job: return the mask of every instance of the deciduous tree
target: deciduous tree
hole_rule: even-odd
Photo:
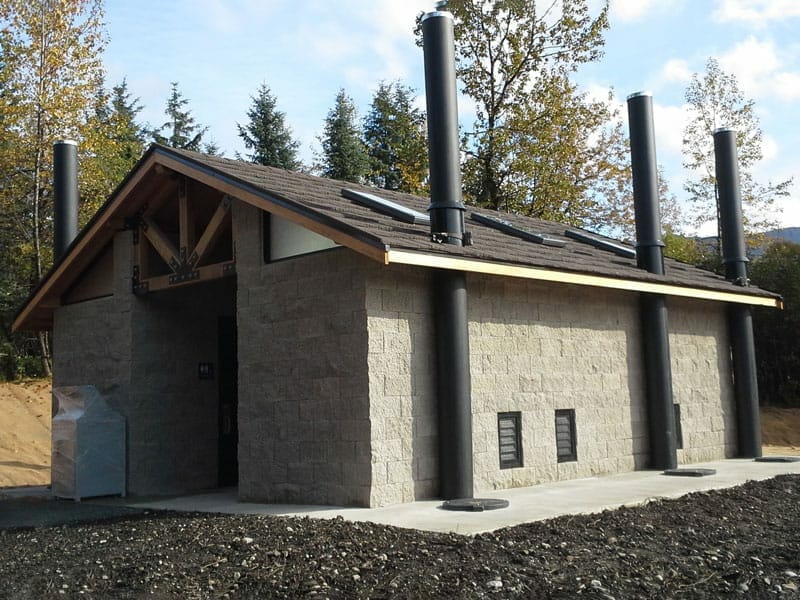
[[[694,222],[699,227],[718,218],[718,203],[713,146],[713,131],[720,127],[730,127],[736,130],[742,200],[746,231],[753,233],[762,232],[774,226],[776,221],[769,215],[775,210],[775,199],[789,195],[792,179],[776,182],[759,183],[752,172],[763,156],[762,145],[763,137],[753,100],[745,98],[734,75],[725,72],[716,60],[712,58],[707,63],[704,75],[695,74],[686,91],[686,100],[690,107],[691,117],[684,131],[683,145],[684,167],[693,172],[693,177],[687,181],[685,188],[694,206]]]
[[[604,30],[608,27],[606,2],[595,17],[590,14],[588,0],[568,0],[543,4],[534,0],[451,0],[446,7],[455,17],[457,71],[465,94],[475,102],[476,120],[464,133],[464,147],[467,157],[464,181],[468,199],[487,207],[510,210],[532,215],[579,221],[585,212],[577,199],[582,197],[585,173],[580,173],[582,157],[592,142],[592,134],[608,114],[597,115],[598,104],[588,100],[570,81],[570,76],[580,64],[599,59],[602,52]]]
[[[87,119],[86,133],[80,148],[80,168],[81,174],[80,191],[82,199],[81,208],[81,221],[86,223],[124,178],[143,153],[148,135],[147,128],[136,120],[142,108],[139,98],[134,98],[128,88],[125,78],[121,83],[113,87],[110,93],[105,89],[102,81],[98,82],[94,103]]]
[[[60,138],[72,138],[81,141],[86,107],[91,105],[97,81],[102,71],[101,57],[106,41],[101,0],[4,0],[0,5],[0,53],[2,57],[3,83],[1,107],[5,155],[0,161],[5,169],[1,189],[4,218],[9,217],[14,231],[4,256],[12,256],[15,262],[0,267],[16,269],[14,279],[22,290],[28,290],[38,282],[52,261],[51,245],[52,231],[51,155],[53,142]],[[39,337],[42,356],[49,357],[46,336]]]

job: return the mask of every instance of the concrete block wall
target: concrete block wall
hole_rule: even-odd
[[[132,336],[130,315],[132,299],[131,289],[132,249],[131,231],[116,233],[113,246],[114,279],[112,296],[77,303],[60,307],[54,311],[53,340],[53,387],[94,385],[113,409],[125,414],[130,385]]]
[[[429,270],[400,266],[386,268],[375,265],[369,272],[366,290],[366,304],[369,339],[368,369],[369,375],[369,415],[372,438],[371,464],[372,474],[371,507],[435,497],[438,493],[437,409],[435,387],[435,345]]]
[[[671,363],[673,378],[673,402],[680,404],[684,450],[678,450],[679,464],[688,464],[736,456],[736,424],[735,403],[732,382],[730,348],[728,333],[726,305],[697,300],[670,298],[668,302],[670,334]]]
[[[487,276],[468,276],[470,347],[472,375],[474,476],[476,492],[531,485],[542,482],[626,471],[645,466],[647,458],[646,419],[644,405],[644,379],[640,348],[638,296],[614,291]],[[499,469],[497,413],[521,411],[524,467]],[[555,438],[555,410],[575,409],[578,461],[558,463]]]
[[[369,506],[372,478],[369,409],[369,382],[366,367],[368,346],[365,304],[365,273],[369,261],[346,249],[333,249],[263,265],[260,210],[236,201],[233,207],[233,222],[236,244],[239,383],[239,495],[242,500],[255,501]]]

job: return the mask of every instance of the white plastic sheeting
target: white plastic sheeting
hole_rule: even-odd
[[[88,497],[112,495],[125,495],[125,419],[109,406],[94,386],[73,386],[52,389],[57,412],[52,422],[52,458],[51,471],[53,496],[77,500]]]

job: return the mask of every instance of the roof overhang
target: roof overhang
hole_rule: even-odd
[[[400,264],[521,278],[541,281],[646,293],[731,303],[770,307],[782,309],[783,305],[781,298],[759,296],[732,291],[728,292],[645,281],[633,280],[546,269],[426,253],[390,249],[387,253],[387,264]]]
[[[388,248],[381,240],[350,225],[330,218],[291,201],[267,193],[255,186],[171,152],[168,148],[153,145],[145,154],[109,199],[83,229],[61,258],[44,277],[17,314],[12,324],[12,331],[51,329],[53,311],[61,305],[60,297],[113,237],[116,232],[125,228],[125,218],[133,215],[141,208],[154,185],[150,178],[155,178],[166,169],[193,179],[254,206],[277,215],[381,263],[385,264]]]
[[[260,186],[165,147],[155,145],[150,148],[104,205],[84,228],[62,257],[46,275],[17,314],[12,325],[13,330],[42,330],[52,327],[53,311],[61,305],[61,296],[113,238],[116,232],[126,228],[126,219],[136,214],[155,195],[164,189],[165,178],[176,173],[192,179],[253,206],[281,217],[382,264],[400,264],[522,278],[542,281],[700,299],[713,301],[782,308],[782,301],[779,296],[755,293],[731,285],[731,291],[627,278],[591,274],[496,261],[489,261],[444,254],[447,249],[430,251],[393,249],[377,235],[370,233],[334,216],[324,214],[297,201],[268,192]]]

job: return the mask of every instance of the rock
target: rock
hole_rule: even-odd
[[[503,586],[503,582],[499,578],[488,581],[486,585],[491,589],[496,590],[500,590]]]

